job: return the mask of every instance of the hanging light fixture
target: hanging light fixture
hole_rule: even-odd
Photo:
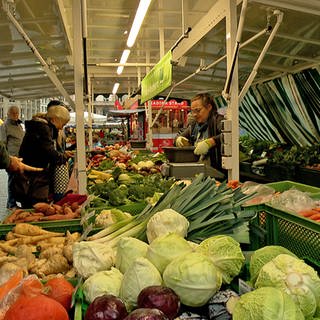
[[[140,2],[134,19],[127,41],[127,45],[130,49],[134,44],[146,14],[151,2],[151,0],[140,0]]]
[[[125,64],[126,63],[128,58],[130,54],[130,50],[129,49],[125,49],[122,54],[120,61],[120,64]],[[121,65],[117,68],[117,73],[119,76],[122,72],[124,68],[124,67],[125,66]]]
[[[119,83],[115,83],[113,87],[112,93],[114,96],[117,92],[120,84]]]

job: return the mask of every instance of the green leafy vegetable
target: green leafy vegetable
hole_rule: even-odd
[[[232,318],[234,320],[304,320],[304,317],[300,310],[290,296],[284,292],[276,288],[268,287],[264,287],[259,289],[243,294],[235,305]]]

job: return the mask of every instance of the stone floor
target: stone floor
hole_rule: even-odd
[[[7,200],[7,174],[5,170],[0,170],[0,221],[2,221],[7,214],[6,204]]]

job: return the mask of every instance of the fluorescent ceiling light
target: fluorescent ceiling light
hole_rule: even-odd
[[[112,94],[115,95],[116,94],[120,84],[119,83],[115,83],[113,87]]]
[[[119,75],[123,72],[124,66],[119,66],[117,69],[117,74]]]
[[[138,34],[143,21],[146,14],[149,6],[151,2],[151,0],[140,0],[140,1],[134,20],[128,37],[127,44],[127,45],[129,48],[133,46],[135,42],[136,38]]]
[[[130,54],[130,50],[129,49],[125,49],[122,54],[120,61],[120,64],[125,64]],[[119,76],[122,72],[124,68],[124,66],[119,66],[117,69],[117,73]]]

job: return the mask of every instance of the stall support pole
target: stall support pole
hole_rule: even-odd
[[[227,158],[231,158],[229,163],[226,164],[226,168],[228,169],[228,180],[239,180],[239,120],[238,97],[238,59],[236,59],[233,70],[233,74],[232,79],[230,85],[230,98],[228,102],[226,118],[232,121],[231,144],[232,156]],[[233,62],[232,60],[234,51],[235,50],[237,29],[237,9],[236,2],[232,0],[228,0],[226,6],[227,4],[226,25],[226,38],[227,60],[227,73],[230,74]]]
[[[93,147],[93,143],[92,130],[92,117],[93,107],[92,109],[93,103],[93,87],[90,76],[89,78],[88,76],[88,105],[87,109],[88,113],[88,144],[90,151]]]
[[[76,122],[76,129],[77,151],[78,173],[77,171],[78,192],[81,194],[86,194],[87,181],[86,170],[85,138],[84,121],[84,114],[83,91],[83,80],[82,57],[80,53],[84,51],[82,51],[82,31],[81,14],[82,16],[81,7],[81,2],[77,0],[73,0],[73,49],[74,74],[75,92],[75,100]]]

